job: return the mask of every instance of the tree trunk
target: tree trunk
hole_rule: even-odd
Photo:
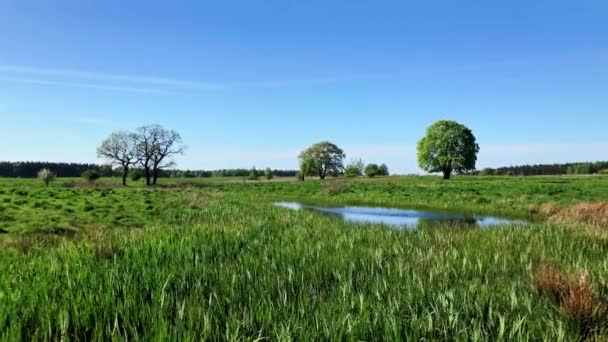
[[[151,178],[149,166],[148,168],[147,165],[144,169],[145,171],[146,185],[151,185]]]
[[[156,185],[157,183],[158,173],[158,169],[155,168],[153,171],[153,183],[151,184]]]
[[[450,179],[452,171],[451,169],[444,169],[443,172],[443,179],[446,180]]]
[[[127,184],[128,168],[129,167],[124,167],[123,170],[122,182],[123,186],[126,186]]]
[[[319,172],[319,176],[321,180],[325,179],[326,175],[325,172],[321,171]]]

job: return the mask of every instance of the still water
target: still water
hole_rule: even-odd
[[[400,228],[415,228],[424,226],[447,225],[488,228],[488,227],[510,225],[525,225],[529,223],[522,220],[516,220],[491,216],[477,215],[473,215],[451,212],[429,211],[380,207],[350,206],[326,206],[283,201],[281,202],[275,202],[274,205],[295,210],[309,210],[337,217],[349,222],[370,223],[377,223]]]

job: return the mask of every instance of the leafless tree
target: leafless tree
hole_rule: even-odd
[[[175,165],[174,156],[182,154],[185,149],[180,135],[175,131],[166,129],[159,125],[150,125],[137,128],[136,141],[137,154],[139,158],[139,163],[143,168],[147,186],[148,185],[156,184],[160,170]]]
[[[97,150],[98,157],[107,159],[109,161],[114,165],[121,166],[123,170],[122,183],[125,186],[130,166],[135,164],[138,160],[136,145],[136,134],[125,132],[117,132],[112,134],[102,142],[101,146]]]

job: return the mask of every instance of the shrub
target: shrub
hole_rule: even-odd
[[[368,164],[366,168],[365,169],[365,175],[369,177],[374,177],[378,175],[380,175],[380,170],[378,165],[376,164]]]
[[[266,168],[264,173],[265,177],[267,180],[271,180],[273,177],[273,173],[271,169],[270,168]]]
[[[259,175],[258,172],[254,166],[251,170],[249,175],[247,179],[250,180],[258,180]]]
[[[37,177],[42,180],[45,185],[45,186],[49,186],[51,182],[55,180],[56,176],[51,170],[47,168],[44,168],[38,172]]]
[[[344,171],[345,176],[348,177],[354,177],[361,176],[363,172],[364,166],[364,162],[360,159],[356,160],[354,160],[349,163],[346,167]]]
[[[603,170],[599,170],[598,173],[598,174],[607,175],[608,175],[608,169],[601,169]]]
[[[305,177],[303,172],[299,171],[297,172],[296,173],[296,177],[298,181],[304,181],[304,179]]]
[[[325,184],[324,188],[325,192],[326,192],[330,195],[335,195],[347,192],[350,188],[350,183],[346,181],[332,181]]]
[[[139,181],[143,176],[142,172],[139,170],[134,170],[130,172],[130,177],[132,181]]]
[[[481,170],[479,174],[481,176],[493,176],[495,174],[495,170],[491,168],[485,168]]]
[[[86,180],[91,183],[93,183],[96,181],[100,178],[101,178],[101,174],[96,170],[86,170],[82,175],[82,177]]]

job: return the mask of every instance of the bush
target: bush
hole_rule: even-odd
[[[350,188],[350,183],[347,181],[341,181],[335,180],[333,181],[327,182],[323,187],[326,193],[330,195],[335,195],[347,192]]]
[[[45,186],[49,186],[51,182],[55,180],[56,176],[51,170],[47,168],[44,168],[38,172],[37,177],[43,181],[45,185]]]
[[[303,172],[299,171],[297,172],[296,173],[296,177],[298,181],[304,181],[305,177]]]
[[[95,183],[100,177],[101,179],[101,174],[96,170],[86,170],[82,175],[82,177],[86,180],[91,183]]]
[[[259,175],[258,172],[254,166],[251,170],[249,175],[247,179],[250,180],[258,180]]]
[[[495,174],[495,170],[491,168],[485,168],[481,170],[479,174],[481,176],[493,176]]]
[[[363,160],[359,159],[353,161],[347,165],[344,171],[345,176],[348,177],[354,177],[361,176],[363,172],[364,166]]]
[[[608,175],[608,169],[601,169],[603,170],[599,170],[598,173],[598,174],[607,175]]]
[[[130,172],[130,177],[132,181],[139,181],[143,176],[142,172],[139,170],[134,170]]]
[[[365,175],[369,177],[374,177],[378,175],[379,175],[379,166],[376,164],[368,164],[366,168],[365,169]]]
[[[273,177],[273,173],[271,169],[270,168],[266,168],[265,173],[265,177],[267,180],[271,180]]]

